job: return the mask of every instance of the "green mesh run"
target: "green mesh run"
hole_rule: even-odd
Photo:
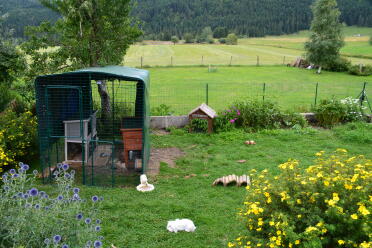
[[[59,163],[66,162],[76,171],[76,178],[84,184],[102,186],[112,186],[125,184],[141,173],[145,173],[148,164],[150,152],[149,129],[149,71],[119,66],[108,66],[104,67],[89,68],[67,73],[42,76],[38,77],[35,82],[40,152],[41,169],[43,174],[44,182],[48,182],[51,178],[54,167]],[[142,133],[142,149],[130,151],[125,162],[124,149],[127,143],[122,139],[121,129],[134,129]],[[103,82],[106,86],[109,100],[109,108],[102,109],[102,97],[99,93],[98,88]]]

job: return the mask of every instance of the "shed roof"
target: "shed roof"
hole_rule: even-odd
[[[41,76],[40,75],[37,79],[50,78],[56,77],[57,78],[62,78],[65,76],[69,76],[87,74],[91,75],[91,80],[102,80],[106,78],[115,78],[130,81],[142,81],[145,85],[149,85],[149,72],[146,70],[139,69],[121,66],[106,66],[104,67],[93,67],[77,70],[76,71],[57,74],[53,74]]]
[[[214,118],[217,116],[216,111],[214,110],[210,107],[204,103],[201,104],[201,105],[191,111],[189,114],[190,115],[198,111],[199,110],[203,112],[209,117],[213,119]]]

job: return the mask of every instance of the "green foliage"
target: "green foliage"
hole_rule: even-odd
[[[238,40],[237,36],[233,33],[232,33],[228,35],[226,39],[226,44],[229,45],[236,45],[238,44]]]
[[[156,107],[152,107],[151,110],[151,115],[154,116],[168,116],[172,115],[174,111],[172,110],[171,106],[169,106],[165,104],[160,104],[160,105]]]
[[[307,125],[306,120],[299,114],[288,112],[284,114],[275,103],[268,101],[251,101],[241,101],[235,102],[235,104],[228,109],[220,113],[215,123],[216,129],[218,131],[224,131],[233,126],[255,131],[262,129],[291,128],[295,126],[300,126],[301,128]]]
[[[101,222],[98,218],[101,199],[94,195],[91,200],[81,199],[79,195],[80,188],[73,188],[75,171],[68,171],[68,165],[59,165],[59,167],[53,174],[55,185],[55,190],[50,195],[33,187],[36,184],[34,179],[37,175],[37,170],[34,177],[26,173],[30,166],[21,163],[18,170],[11,170],[2,176],[4,184],[0,190],[0,209],[1,213],[0,218],[1,223],[0,230],[0,243],[6,247],[64,247],[65,244],[71,247],[85,247],[89,241],[92,248],[95,241],[94,247],[100,247],[97,242],[102,243],[100,236]],[[60,240],[55,238],[56,234],[60,236]]]
[[[227,28],[223,27],[217,27],[214,29],[213,36],[213,37],[218,39],[221,38],[226,38],[228,34],[228,32]]]
[[[219,40],[220,44],[226,44],[226,38],[220,38]]]
[[[0,114],[0,169],[6,167],[11,166],[15,166],[18,162],[23,160],[28,159],[35,157],[37,150],[37,128],[36,117],[33,116],[31,112],[27,112],[19,114],[9,109],[4,112]]]
[[[4,85],[0,85],[0,113],[4,111],[7,107],[10,102],[13,98],[13,96],[9,90],[9,87]]]
[[[317,158],[314,164],[306,169],[299,168],[299,161],[291,159],[284,163],[279,165],[281,172],[276,176],[269,174],[267,169],[257,174],[256,170],[251,170],[252,185],[247,187],[247,196],[243,208],[239,213],[247,228],[248,234],[239,237],[227,246],[232,247],[243,247],[250,246],[255,247],[259,243],[265,247],[300,247],[304,248],[311,247],[317,248],[326,247],[369,247],[369,236],[372,226],[369,217],[372,204],[369,198],[371,174],[371,160],[362,155],[350,157],[345,149],[338,149],[332,154],[326,156],[324,151],[316,153]]]
[[[309,41],[305,43],[306,57],[310,62],[320,66],[318,73],[321,69],[321,68],[331,64],[339,58],[339,52],[344,44],[341,30],[342,26],[339,20],[340,12],[337,6],[336,0],[317,0],[312,7],[313,15],[313,20],[311,26],[311,33]]]
[[[367,145],[367,146],[372,144],[372,126],[370,123],[362,122],[351,122],[344,125],[341,125],[334,128],[332,130],[336,135],[337,137],[345,142],[354,144],[359,143]]]
[[[348,71],[350,66],[351,66],[351,62],[347,59],[345,58],[339,57],[334,60],[329,62],[328,64],[324,66],[324,69],[328,71],[340,72],[344,72]]]
[[[351,67],[350,65],[348,72],[353,75],[362,76],[368,76],[372,75],[372,66],[370,65],[352,65]]]
[[[213,33],[211,27],[205,27],[202,31],[200,35],[197,38],[197,42],[200,43],[211,43],[209,42],[213,41]]]
[[[193,119],[191,122],[191,127],[193,131],[198,132],[202,132],[204,133],[208,131],[208,121],[205,119]],[[187,126],[186,128],[188,128]]]
[[[330,128],[338,124],[348,122],[357,121],[361,121],[365,119],[363,109],[363,107],[360,107],[359,100],[349,97],[342,100],[330,99],[332,100],[322,100],[320,104],[314,107],[313,111],[315,114],[318,125],[323,127]]]
[[[171,40],[174,44],[174,45],[179,42],[179,40],[177,36],[173,36],[172,35]]]
[[[187,42],[189,44],[190,43],[194,43],[194,36],[190,33],[186,33],[183,38],[184,38],[186,44]]]

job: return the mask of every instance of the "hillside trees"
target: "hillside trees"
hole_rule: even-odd
[[[320,73],[322,68],[333,63],[339,59],[339,52],[344,44],[341,27],[343,27],[339,20],[340,12],[337,6],[336,0],[317,0],[312,7],[313,15],[313,20],[311,26],[311,33],[309,41],[305,43],[306,55],[307,59],[312,63],[319,65],[318,73]]]
[[[94,0],[40,0],[43,5],[56,12],[63,17],[54,24],[49,22],[45,22],[36,27],[30,27],[27,33],[30,39],[23,44],[22,48],[30,57],[30,63],[28,76],[31,79],[38,75],[42,74],[58,72],[86,67],[102,66],[121,63],[128,47],[142,34],[136,25],[132,25],[133,21],[129,16],[130,8],[130,0],[102,0],[98,1]],[[101,97],[102,109],[102,113],[110,113],[110,101],[105,82],[98,85],[98,90]]]

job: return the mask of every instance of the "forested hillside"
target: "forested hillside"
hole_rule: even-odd
[[[144,30],[147,38],[159,39],[173,35],[183,36],[187,32],[194,34],[199,34],[204,27],[209,26],[214,30],[219,27],[226,28],[228,32],[234,32],[241,35],[254,36],[261,36],[269,34],[276,34],[291,33],[308,28],[311,20],[311,15],[310,6],[314,0],[200,0],[189,0],[185,1],[175,0],[137,0],[133,9],[133,15],[142,21],[142,27]],[[57,18],[56,14],[40,5],[37,0],[0,0],[0,8],[9,13],[9,17],[6,21],[7,26],[15,29],[15,35],[19,37],[23,37],[23,27],[27,25],[37,25],[43,20],[49,20],[53,21]],[[368,26],[372,26],[372,0],[337,0],[342,13],[341,17],[342,21],[349,25]]]

